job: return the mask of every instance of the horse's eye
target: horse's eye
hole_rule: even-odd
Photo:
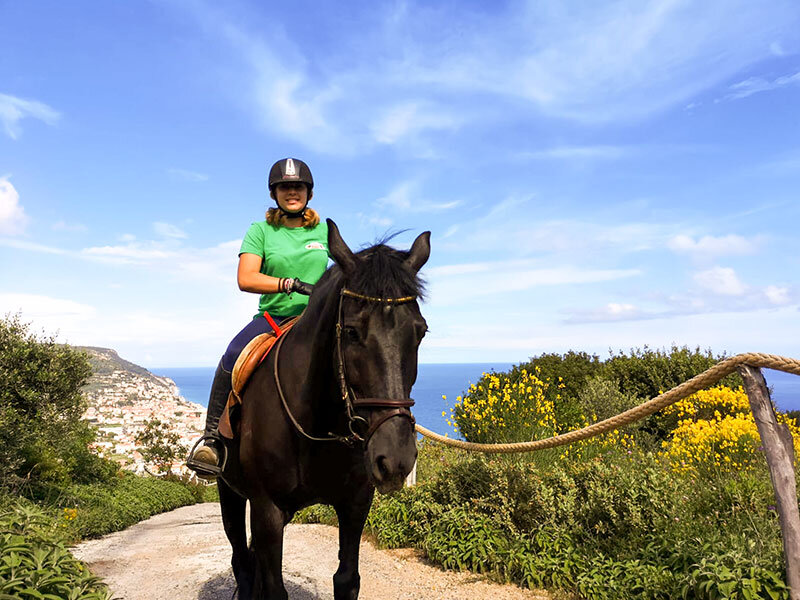
[[[418,342],[419,341],[423,340],[422,339],[429,330],[427,326],[425,325],[421,325],[416,327],[416,333]]]
[[[344,326],[343,331],[343,336],[345,341],[352,342],[358,342],[360,338],[358,330],[352,326]]]

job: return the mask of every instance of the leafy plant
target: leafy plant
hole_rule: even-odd
[[[141,454],[146,464],[152,465],[158,473],[165,474],[172,472],[172,465],[186,456],[188,449],[181,441],[180,435],[175,431],[170,424],[157,418],[151,418],[144,422],[144,428],[135,436],[135,441],[139,447],[137,449]]]
[[[52,529],[52,519],[41,510],[19,502],[0,515],[0,598],[34,598],[54,600],[109,600],[112,595],[100,579],[92,575],[84,564],[73,557],[65,547],[64,539],[58,535],[58,531]]]
[[[86,405],[80,389],[92,372],[86,355],[49,337],[34,334],[16,315],[0,319],[0,400],[0,486],[16,490],[23,482],[42,481],[64,483],[74,480],[90,481],[105,478],[115,471],[92,454],[88,447],[94,438],[94,431],[81,419]]]

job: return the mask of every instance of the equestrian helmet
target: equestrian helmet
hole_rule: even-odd
[[[270,169],[268,183],[269,190],[273,191],[275,185],[284,182],[298,182],[305,183],[310,191],[313,189],[314,184],[311,172],[307,164],[299,159],[289,158],[285,158],[276,162]]]

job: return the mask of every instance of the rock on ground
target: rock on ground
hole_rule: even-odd
[[[126,530],[81,543],[72,550],[75,556],[88,563],[93,573],[103,578],[118,600],[230,600],[236,586],[230,568],[230,549],[222,527],[218,503],[209,503],[185,507],[153,517]],[[360,598],[388,600],[462,600],[466,598],[500,600],[544,600],[550,597],[545,592],[526,590],[514,586],[492,583],[475,574],[446,572],[425,563],[411,550],[378,550],[370,542],[362,540],[360,562],[362,580]],[[288,525],[285,533],[283,570],[285,584],[291,600],[333,600],[332,576],[337,567],[338,533],[336,528],[323,525]]]

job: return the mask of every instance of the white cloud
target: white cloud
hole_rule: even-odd
[[[781,57],[787,54],[781,44],[777,42],[772,42],[769,47],[771,54],[775,56]]]
[[[173,239],[160,241],[133,241],[118,245],[93,246],[74,251],[25,241],[17,239],[0,237],[0,246],[10,247],[39,253],[60,255],[86,261],[142,267],[158,272],[208,282],[230,282],[231,273],[235,273],[238,249],[242,240],[234,240],[223,242],[211,247],[199,248],[184,246],[180,240]]]
[[[647,318],[652,318],[635,305],[627,303],[614,303],[612,302],[597,310],[583,311],[572,311],[570,316],[564,321],[567,323],[579,323],[608,322],[637,320]]]
[[[0,314],[20,313],[23,319],[34,319],[37,325],[52,331],[56,330],[65,325],[90,318],[95,315],[96,310],[92,306],[67,299],[50,297],[42,295],[21,293],[0,293]]]
[[[368,215],[364,213],[357,213],[356,216],[362,226],[371,226],[388,227],[393,224],[393,220],[385,216],[377,215]]]
[[[386,195],[376,200],[376,205],[380,207],[384,207],[406,212],[421,212],[444,211],[455,207],[459,205],[459,201],[435,202],[425,198],[419,190],[420,186],[418,182],[414,181],[407,181],[397,185]]]
[[[522,256],[534,253],[562,254],[567,253],[588,253],[592,256],[614,252],[632,253],[663,247],[675,227],[669,224],[639,222],[612,224],[566,219],[539,221],[534,213],[527,214],[528,207],[523,205],[531,199],[509,198],[498,203],[485,217],[460,223],[460,235],[442,240],[441,245],[452,250],[463,248],[464,240],[469,240],[469,247],[476,251],[499,251],[512,256]]]
[[[194,365],[213,365],[229,341],[253,309],[253,298],[231,290],[232,297],[216,299],[227,307],[222,315],[207,306],[176,310],[165,308],[162,303],[131,310],[120,311],[118,305],[93,306],[68,299],[28,293],[0,293],[0,315],[19,313],[22,320],[30,323],[34,331],[43,330],[46,335],[55,335],[60,341],[78,345],[94,345],[114,348],[125,358],[140,362],[147,352],[151,353],[153,361],[163,366],[177,366],[187,363]],[[186,347],[191,347],[191,352],[186,352]]]
[[[757,250],[758,243],[738,235],[732,234],[724,236],[704,236],[696,240],[689,235],[679,234],[670,238],[667,244],[673,252],[690,254],[702,258],[713,258],[721,256],[753,254]]]
[[[729,87],[729,93],[724,96],[721,101],[742,99],[758,93],[774,90],[788,86],[795,85],[800,85],[800,71],[793,74],[779,77],[771,80],[760,77],[752,77],[734,84]]]
[[[65,255],[71,254],[69,252],[63,249],[59,248],[12,238],[0,238],[0,246],[9,247],[29,251],[48,254]]]
[[[716,266],[710,269],[698,272],[694,274],[693,279],[701,288],[714,294],[726,296],[741,296],[745,294],[747,290],[745,284],[740,281],[734,269],[730,268]]]
[[[687,104],[701,93],[771,56],[782,43],[791,41],[800,23],[800,14],[793,0],[776,0],[767,12],[748,0],[710,0],[698,4],[677,0],[618,0],[612,3],[584,3],[578,11],[564,3],[523,1],[503,5],[460,7],[413,2],[393,3],[368,11],[356,11],[352,18],[358,37],[334,28],[319,49],[290,34],[291,26],[276,20],[258,23],[259,17],[237,19],[232,12],[207,2],[184,3],[209,35],[223,40],[232,51],[220,56],[231,96],[253,113],[264,128],[317,151],[342,155],[368,151],[381,143],[402,146],[416,154],[424,147],[435,156],[436,134],[455,130],[463,123],[496,125],[498,110],[485,110],[489,102],[510,119],[543,113],[580,121],[628,121]],[[615,158],[626,150],[611,146],[564,147],[539,151],[538,158]]]
[[[780,306],[790,303],[789,288],[771,285],[764,289],[764,294],[771,304]]]
[[[84,248],[80,252],[85,256],[100,259],[106,259],[111,262],[128,263],[143,263],[155,260],[171,258],[175,256],[174,252],[155,245],[151,243],[145,244],[132,243],[124,246],[101,246]]]
[[[19,202],[19,195],[17,191],[7,178],[0,178],[0,234],[4,234],[13,235],[21,233],[24,229],[28,219],[21,204]]]
[[[433,39],[413,57],[420,61],[395,75],[413,83],[446,86],[453,90],[489,93],[527,99],[547,113],[581,120],[596,121],[638,118],[685,102],[696,94],[770,55],[769,44],[779,37],[790,39],[800,19],[800,13],[788,0],[772,6],[768,14],[745,0],[732,3],[719,0],[698,4],[674,0],[641,2],[632,0],[609,3],[582,4],[580,12],[558,3],[535,2],[513,3],[506,11],[494,9],[491,14],[435,12],[439,27],[424,26]],[[419,22],[418,6],[397,23],[397,37],[415,30],[413,21]],[[499,39],[495,31],[505,32]]]
[[[50,125],[54,125],[60,119],[60,113],[47,105],[41,102],[33,100],[28,100],[0,93],[0,121],[2,121],[6,134],[13,139],[17,139],[21,133],[21,128],[18,122],[27,117],[38,119]]]
[[[503,261],[470,263],[426,268],[425,275],[429,282],[429,305],[434,306],[447,306],[460,304],[465,297],[475,298],[497,294],[500,289],[503,294],[520,292],[540,287],[582,285],[606,282],[636,277],[642,274],[638,269],[586,269],[569,265],[555,268],[536,268],[537,260],[505,260]]]
[[[588,160],[592,159],[609,160],[618,159],[628,155],[632,152],[631,148],[621,146],[603,145],[598,145],[594,146],[563,146],[531,152],[520,153],[519,157],[525,159],[545,159]]]
[[[442,233],[442,239],[446,239],[450,237],[451,237],[457,233],[460,227],[460,226],[456,224],[457,225],[452,225],[448,227],[448,228],[443,235]]]
[[[564,352],[571,349],[606,355],[609,348],[625,350],[646,345],[654,348],[669,347],[673,344],[712,349],[716,352],[734,354],[741,352],[763,351],[791,356],[797,352],[797,332],[800,325],[800,312],[792,306],[745,312],[720,312],[704,314],[666,314],[643,320],[585,322],[569,324],[547,317],[543,320],[529,319],[500,320],[492,318],[492,336],[476,335],[474,325],[461,328],[446,328],[423,311],[431,329],[421,347],[421,362],[518,362],[544,352]]]
[[[416,102],[409,102],[391,108],[376,118],[370,127],[373,136],[376,141],[383,144],[394,144],[411,134],[425,130],[440,130],[455,129],[458,125],[453,115],[444,112],[440,112],[434,107],[425,107]]]
[[[167,173],[175,178],[187,181],[196,182],[203,182],[208,180],[209,176],[206,174],[179,168],[167,168]]]
[[[165,222],[155,222],[153,225],[153,229],[157,235],[167,238],[180,239],[184,239],[188,237],[186,233],[183,230],[176,226]]]

